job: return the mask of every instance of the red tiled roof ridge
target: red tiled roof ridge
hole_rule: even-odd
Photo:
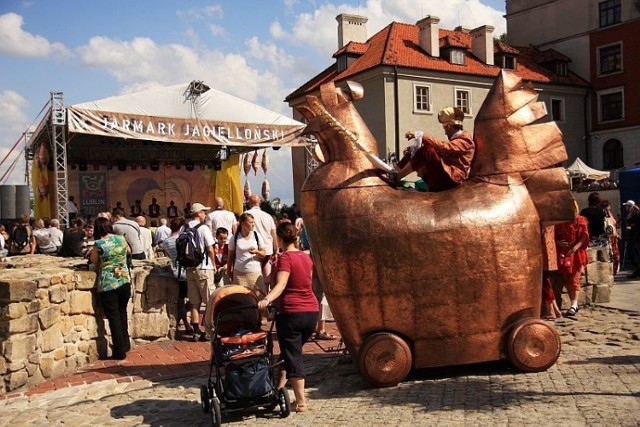
[[[364,54],[368,48],[368,45],[365,41],[365,43],[353,41],[349,41],[348,43],[333,54],[333,58],[336,58],[341,55],[345,53],[351,53]]]
[[[374,68],[385,65],[440,72],[491,77],[495,77],[501,69],[498,65],[488,65],[473,55],[471,50],[472,42],[471,35],[464,32],[439,28],[439,34],[441,46],[443,37],[447,43],[444,49],[446,54],[446,47],[462,47],[467,50],[465,64],[453,64],[441,55],[437,57],[430,56],[420,45],[418,25],[393,21],[363,43],[354,43],[350,49],[346,46],[340,50],[366,48],[362,54],[354,60],[346,70],[338,72],[335,63],[310,80],[284,99],[289,100],[319,88],[320,84],[329,81],[340,81]],[[515,73],[525,80],[540,83],[550,83],[583,86],[589,86],[588,82],[569,70],[569,76],[558,76],[541,65],[533,56],[539,51],[531,47],[516,47],[500,41],[494,41],[494,51],[518,55],[517,67]],[[548,48],[542,55],[559,60],[570,59],[556,51]]]

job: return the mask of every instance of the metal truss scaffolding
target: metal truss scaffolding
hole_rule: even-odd
[[[66,111],[63,102],[63,92],[51,92],[51,126],[52,144],[54,163],[54,171],[56,190],[57,218],[66,225],[69,226],[69,218],[67,206],[68,196],[67,152],[66,135],[65,129],[66,125]]]

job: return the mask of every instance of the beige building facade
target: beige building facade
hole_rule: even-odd
[[[540,52],[515,48],[494,41],[491,26],[482,26],[472,30],[461,28],[449,31],[438,27],[439,19],[431,15],[413,25],[394,22],[368,39],[360,24],[354,33],[339,27],[355,22],[366,22],[366,18],[357,20],[345,18],[341,15],[337,18],[339,39],[343,42],[334,56],[335,62],[325,70],[288,96],[286,100],[294,111],[294,119],[303,120],[295,107],[305,102],[305,94],[318,95],[321,82],[333,81],[339,86],[352,79],[364,87],[364,98],[356,102],[356,107],[377,140],[380,157],[388,161],[399,157],[409,143],[403,136],[409,130],[421,130],[442,139],[446,138],[437,118],[438,111],[447,106],[459,106],[465,111],[464,127],[472,133],[474,119],[497,75],[505,65],[526,80],[531,81],[540,94],[539,100],[544,101],[550,114],[548,120],[554,117],[563,133],[571,162],[578,156],[583,157],[586,149],[585,141],[586,97],[588,86],[584,80],[568,72],[563,76],[554,76],[555,62],[537,64],[534,59]],[[292,149],[295,200],[299,201],[302,184],[315,165],[308,151],[304,149]],[[340,38],[340,34],[355,34],[361,38],[350,39]],[[559,56],[558,65],[566,60]]]

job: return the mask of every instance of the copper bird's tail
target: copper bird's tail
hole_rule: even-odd
[[[520,174],[522,181],[528,188],[542,221],[546,223],[554,223],[573,220],[575,216],[574,202],[564,167],[553,167],[568,159],[560,130],[554,122],[534,123],[547,115],[544,103],[537,101],[538,95],[531,85],[524,84],[518,76],[510,72],[501,71],[477,115],[475,122],[474,137],[476,144],[476,153],[471,169],[470,177],[480,179],[489,178],[493,175],[506,174]]]

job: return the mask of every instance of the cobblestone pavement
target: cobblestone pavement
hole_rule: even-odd
[[[518,373],[505,362],[441,369],[424,369],[412,373],[407,381],[394,388],[374,389],[366,384],[348,357],[330,356],[318,350],[307,356],[309,412],[295,413],[281,421],[276,413],[248,413],[223,420],[230,425],[421,425],[523,425],[528,424],[566,426],[581,425],[640,426],[640,313],[594,307],[580,310],[577,320],[563,319],[555,323],[562,337],[562,353],[557,363],[546,372],[531,374]],[[199,386],[205,382],[206,362],[184,362],[177,371],[190,376],[165,380],[142,370],[135,376],[122,376],[81,385],[73,385],[71,380],[62,388],[46,392],[41,391],[0,401],[0,425],[14,426],[29,425],[148,425],[153,426],[210,425],[209,415],[203,413],[199,404]],[[97,371],[118,372],[107,365]],[[202,343],[187,343],[193,347]]]

